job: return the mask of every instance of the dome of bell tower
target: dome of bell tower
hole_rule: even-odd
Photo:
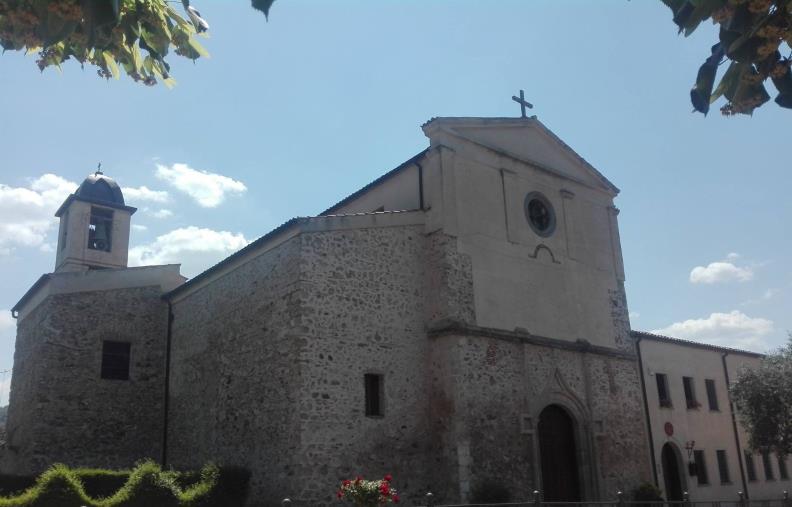
[[[121,189],[115,180],[105,175],[101,171],[98,171],[86,177],[76,191],[74,195],[84,201],[93,202],[100,204],[125,206],[124,198]]]

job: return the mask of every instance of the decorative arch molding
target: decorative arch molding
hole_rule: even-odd
[[[554,405],[566,411],[573,421],[575,440],[575,446],[581,497],[582,501],[594,501],[600,499],[599,482],[600,477],[594,435],[592,429],[592,418],[591,413],[587,405],[570,386],[564,377],[559,368],[556,368],[539,395],[531,401],[530,410],[530,416],[534,430],[530,433],[533,441],[534,484],[538,490],[542,489],[542,478],[540,448],[538,425],[541,413],[549,406]]]
[[[530,257],[534,259],[539,260],[539,255],[541,251],[546,251],[549,255],[552,263],[557,264],[561,264],[555,257],[552,251],[549,247],[544,244],[538,244],[534,250],[533,254],[529,254],[529,258]]]

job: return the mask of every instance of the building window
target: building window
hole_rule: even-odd
[[[659,403],[661,407],[672,407],[671,400],[668,385],[667,374],[656,373],[655,378],[656,376],[657,387],[658,393]]]
[[[364,374],[365,394],[365,416],[383,416],[383,411],[382,401],[383,397],[383,375],[375,374]]]
[[[784,480],[789,480],[788,470],[786,465],[786,461],[782,457],[778,457],[779,474],[781,479]]]
[[[689,409],[694,409],[700,406],[696,399],[694,382],[692,377],[683,377],[683,384],[687,407]]]
[[[68,220],[69,214],[67,210],[63,215],[61,222],[61,226],[63,231],[61,239],[61,250],[65,249],[66,245],[68,226]]]
[[[549,200],[542,194],[538,192],[530,192],[526,197],[524,201],[524,212],[531,228],[535,233],[542,237],[547,237],[553,234],[556,226],[556,219],[553,207]]]
[[[92,206],[89,225],[88,238],[88,249],[110,252],[111,248],[111,240],[113,213],[111,209],[96,207]]]
[[[725,450],[717,450],[716,452],[718,464],[720,480],[721,484],[728,484],[731,482],[729,472],[727,457]]]
[[[769,481],[774,480],[774,475],[770,458],[770,454],[767,452],[762,452],[762,458],[763,466],[765,474],[765,478]]]
[[[709,483],[705,460],[704,454],[704,450],[694,450],[694,458],[695,462],[697,479],[699,485],[708,485]]]
[[[130,350],[132,345],[128,342],[104,341],[103,343],[101,373],[101,379],[125,380],[129,380]]]
[[[707,394],[708,400],[709,409],[712,411],[718,411],[719,407],[715,387],[715,381],[711,379],[705,379],[705,386]]]
[[[749,482],[750,481],[756,481],[757,479],[755,465],[753,455],[746,451],[745,454],[746,469]]]

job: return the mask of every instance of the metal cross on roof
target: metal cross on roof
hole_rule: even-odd
[[[520,104],[521,108],[521,118],[527,118],[526,112],[526,108],[533,108],[533,105],[525,100],[524,94],[524,90],[521,89],[519,97],[516,96],[512,96],[512,100]]]
[[[97,166],[97,170],[95,171],[95,175],[103,175],[103,173],[101,169],[102,164],[100,161]]]

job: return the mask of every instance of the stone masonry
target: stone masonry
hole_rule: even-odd
[[[75,466],[126,468],[136,461],[148,458],[159,460],[162,452],[164,374],[167,319],[167,304],[162,300],[159,286],[52,295],[19,323],[16,345],[9,411],[7,451],[4,460],[15,473],[39,473],[54,463],[62,462]],[[127,341],[131,343],[130,381],[100,379],[103,339]]]

